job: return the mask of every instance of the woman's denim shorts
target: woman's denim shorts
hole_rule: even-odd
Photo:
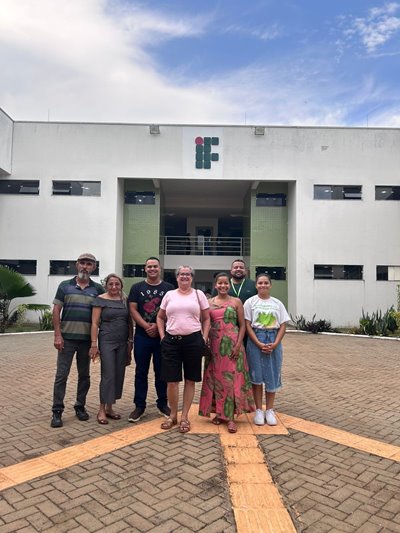
[[[271,354],[265,354],[248,338],[246,351],[249,368],[250,379],[253,384],[257,385],[264,384],[267,392],[276,392],[280,390],[282,386],[281,378],[282,358],[282,346],[280,342],[278,346]],[[278,330],[273,330],[253,329],[259,341],[265,344],[274,343]]]

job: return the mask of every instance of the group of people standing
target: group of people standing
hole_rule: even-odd
[[[229,432],[237,432],[235,418],[243,413],[255,411],[254,421],[255,425],[276,425],[277,421],[273,409],[275,394],[281,387],[282,348],[281,342],[290,318],[282,303],[270,295],[271,280],[267,274],[258,275],[255,282],[247,278],[246,265],[242,260],[233,261],[229,275],[222,272],[216,275],[213,296],[208,300],[202,291],[193,288],[194,270],[189,266],[180,266],[176,271],[177,288],[161,279],[161,269],[159,259],[151,256],[145,263],[146,279],[132,286],[127,298],[123,291],[123,280],[115,274],[108,275],[103,287],[89,279],[96,267],[96,258],[89,253],[80,255],[77,261],[77,276],[60,284],[54,300],[53,318],[55,333],[54,344],[58,351],[57,368],[54,387],[52,427],[61,427],[66,384],[73,358],[76,352],[78,375],[77,399],[74,406],[78,420],[88,420],[89,416],[85,408],[86,396],[90,386],[89,363],[101,359],[100,403],[97,419],[100,424],[108,424],[110,419],[120,419],[121,415],[113,409],[116,400],[121,398],[126,365],[130,364],[132,349],[134,345],[135,371],[134,409],[127,419],[136,423],[145,413],[148,388],[148,372],[153,361],[158,410],[165,416],[161,429],[170,429],[177,424],[182,434],[191,430],[189,415],[195,392],[195,383],[202,381],[199,414],[208,417],[214,412],[213,424],[226,423]],[[178,423],[179,383],[184,380],[181,417]],[[266,412],[262,408],[264,386],[266,394]],[[202,378],[203,356],[207,344],[208,348]],[[136,325],[134,340],[132,319]]]

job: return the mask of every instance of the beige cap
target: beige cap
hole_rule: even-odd
[[[94,255],[90,253],[83,253],[78,257],[77,261],[84,260],[92,261],[92,262],[96,263],[96,259]]]

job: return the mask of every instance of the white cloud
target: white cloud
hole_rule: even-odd
[[[163,45],[165,40],[204,36],[215,27],[207,14],[197,18],[175,17],[146,9],[145,5],[133,1],[120,3],[115,0],[34,0],[0,0],[0,106],[15,120],[49,120],[163,123],[189,123],[262,124],[347,125],[351,111],[363,105],[372,108],[382,95],[373,78],[347,85],[334,71],[328,59],[324,61],[316,48],[294,52],[286,58],[268,59],[265,63],[229,71],[222,66],[217,75],[195,80],[187,77],[184,63],[172,71],[162,74],[151,51]],[[257,38],[265,40],[277,38],[281,31],[278,26],[260,27],[252,30]],[[352,32],[359,31],[353,25]]]
[[[283,33],[282,29],[276,24],[269,26],[259,26],[253,27],[238,25],[230,25],[223,29],[223,33],[231,33],[247,35],[263,41],[268,41],[276,39],[282,37]]]
[[[367,121],[367,125],[370,127],[385,127],[400,128],[400,106],[396,105],[388,107],[384,105],[382,110],[379,105],[374,109],[372,109],[372,112],[368,114]]]
[[[400,10],[400,4],[396,3],[388,3],[381,7],[370,9],[369,13],[367,17],[360,17],[353,20],[351,26],[347,29],[345,33],[347,37],[359,36],[368,53],[374,53],[380,47],[392,39],[400,30],[400,17],[393,15]]]
[[[382,15],[387,15],[395,13],[399,8],[400,4],[395,2],[385,3],[383,7],[376,8],[372,8],[370,9],[370,13],[371,17],[378,17]]]
[[[0,105],[15,119],[47,119],[49,109],[51,120],[80,120],[142,122],[211,122],[216,115],[220,118],[230,115],[230,105],[225,102],[223,95],[214,94],[213,99],[196,86],[180,87],[158,73],[152,59],[144,47],[145,42],[198,34],[202,32],[207,19],[172,19],[129,3],[122,6],[102,0],[70,0],[63,2],[56,0],[2,0],[0,4],[0,69],[2,77],[0,92]]]

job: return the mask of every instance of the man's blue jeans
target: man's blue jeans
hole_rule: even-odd
[[[136,366],[135,373],[135,381],[134,404],[139,408],[145,409],[148,389],[148,376],[151,360],[153,357],[153,367],[155,375],[155,386],[157,394],[157,403],[158,409],[167,405],[167,386],[166,382],[160,379],[161,361],[160,337],[153,338],[141,335],[135,335],[134,342],[134,357]]]

